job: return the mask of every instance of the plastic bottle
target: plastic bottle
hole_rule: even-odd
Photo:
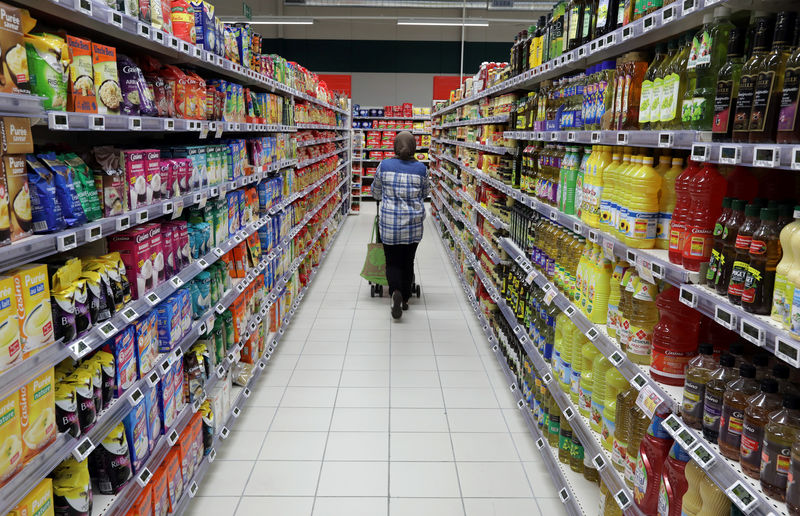
[[[669,249],[669,234],[671,221],[676,204],[675,182],[677,177],[683,172],[683,159],[678,157],[671,158],[671,167],[664,173],[659,197],[659,217],[657,227],[655,248],[660,249]]]
[[[723,231],[727,220],[731,214],[731,207],[733,200],[731,197],[724,197],[722,203],[722,213],[715,224],[713,232],[714,242],[708,267],[706,271],[706,279],[708,286],[712,285],[717,272],[723,245]]]
[[[703,475],[700,481],[700,494],[702,501],[701,509],[698,511],[696,516],[733,516],[731,509],[732,504],[730,500],[727,496],[707,475]]]
[[[654,82],[657,70],[662,64],[666,56],[665,47],[662,43],[656,46],[654,58],[647,69],[642,82],[639,109],[639,117],[638,122],[641,130],[651,130],[650,124],[651,120],[651,112],[653,103],[657,101],[660,105],[660,97],[656,96],[654,88]]]
[[[632,408],[631,417],[631,422],[625,466],[624,477],[626,485],[633,490],[639,456],[640,446],[646,432],[650,423],[650,419],[634,404]]]
[[[682,498],[681,509],[681,514],[685,516],[695,516],[700,511],[702,504],[702,500],[700,492],[701,480],[705,474],[699,465],[695,461],[690,461],[685,465],[684,473],[687,484],[687,488]]]
[[[590,426],[596,432],[601,433],[602,427],[602,416],[605,405],[606,379],[606,372],[612,367],[611,363],[607,357],[600,355],[593,363],[593,383]]]
[[[600,194],[600,217],[599,221],[601,229],[613,234],[612,225],[613,218],[612,203],[613,192],[616,184],[615,177],[617,168],[621,165],[622,155],[621,149],[615,147],[612,153],[612,160],[602,171],[603,188]]]
[[[791,310],[789,314],[789,322],[788,326],[791,337],[800,340],[800,231],[796,231],[792,234],[790,244],[794,260],[787,274],[786,288],[787,296],[787,303],[791,305]]]
[[[784,327],[788,327],[789,314],[791,313],[791,302],[787,295],[787,277],[795,258],[791,242],[792,235],[800,229],[800,216],[782,229],[779,238],[783,255],[776,268],[771,314],[772,319],[782,323]],[[797,206],[793,209],[800,215],[800,206]]]
[[[548,441],[551,447],[557,448],[559,443],[561,420],[562,418],[560,409],[552,395],[548,391],[548,405],[549,409],[548,416],[548,434],[547,432]]]
[[[761,382],[760,392],[748,398],[743,425],[740,449],[740,462],[743,472],[752,478],[759,479],[761,464],[761,453],[765,427],[769,420],[769,414],[777,410],[781,405],[781,397],[778,391],[778,382],[773,378],[764,378]]]
[[[724,65],[720,68],[715,89],[714,111],[712,123],[713,141],[726,141],[730,140],[733,122],[733,116],[736,110],[739,83],[744,60],[745,31],[735,27],[730,30],[727,59]]]
[[[615,432],[614,432],[611,459],[614,466],[619,472],[624,472],[627,453],[628,442],[630,437],[631,427],[631,412],[638,394],[636,389],[630,387],[620,392],[617,396],[616,403]]]
[[[625,272],[629,266],[628,262],[623,260],[618,260],[614,266],[609,285],[609,295],[607,305],[607,331],[610,337],[614,338],[617,337],[617,332],[620,316],[619,305],[621,297],[621,291],[620,284]]]
[[[579,438],[574,431],[572,434],[572,440],[570,452],[570,469],[577,473],[583,473],[584,469],[584,448]]]
[[[627,351],[631,333],[630,330],[631,324],[630,319],[632,307],[632,298],[634,291],[634,279],[638,279],[638,275],[633,267],[629,267],[623,275],[620,285],[621,296],[619,306],[619,317],[616,334],[618,343],[623,351]]]
[[[679,301],[680,289],[669,286],[657,296],[656,303],[659,313],[659,321],[653,329],[653,346],[650,367],[650,374],[653,379],[663,384],[678,386],[684,385],[686,370],[689,361],[696,353],[702,315]]]
[[[763,352],[758,351],[751,359],[751,363],[756,367],[756,380],[759,382],[770,375],[770,354]]]
[[[558,460],[564,464],[569,464],[570,462],[573,433],[572,428],[566,418],[563,418],[560,423],[558,447]]]
[[[686,225],[686,218],[690,204],[689,185],[694,175],[700,171],[699,163],[689,160],[686,168],[682,173],[678,175],[675,181],[675,193],[676,197],[675,206],[670,226],[669,259],[671,263],[682,264],[683,259],[682,256]]]
[[[606,322],[608,310],[608,306],[611,288],[612,264],[603,254],[598,244],[594,244],[598,250],[599,261],[593,276],[593,280],[590,285],[587,308],[587,316],[592,323],[597,324],[602,324]]]
[[[699,271],[702,264],[709,260],[713,243],[713,230],[715,222],[720,217],[722,200],[725,195],[727,184],[724,178],[718,171],[716,165],[707,162],[693,178],[689,185],[690,204],[686,219],[686,225],[682,259],[683,267],[691,271]]]
[[[740,227],[743,223],[745,218],[745,208],[746,204],[744,200],[733,199],[731,206],[731,212],[724,225],[721,240],[722,244],[715,275],[713,281],[713,287],[718,294],[723,295],[727,293],[728,286],[733,268],[733,264],[736,251],[736,238]]]
[[[640,445],[639,457],[638,457],[633,491],[634,501],[644,514],[650,516],[657,514],[660,482],[663,468],[673,441],[669,434],[662,428],[663,415],[655,414]]]
[[[736,237],[735,246],[735,253],[727,290],[728,298],[730,302],[737,305],[741,305],[741,295],[744,287],[744,283],[749,263],[749,250],[752,239],[752,235],[760,224],[760,219],[759,215],[760,205],[751,203],[746,206],[745,211],[745,220],[740,227]]]
[[[758,391],[758,384],[755,379],[756,373],[755,365],[744,363],[739,368],[739,378],[728,384],[723,399],[723,405],[721,414],[718,441],[720,452],[726,457],[735,461],[739,460],[744,411],[747,405],[747,399]]]
[[[709,343],[702,343],[699,347],[699,355],[690,360],[687,368],[681,408],[682,420],[690,427],[696,429],[702,429],[705,392],[706,385],[717,366],[717,362],[713,357],[713,345]]]
[[[683,497],[687,490],[688,486],[685,471],[687,464],[690,460],[689,456],[678,443],[674,443],[666,461],[661,476],[657,508],[659,516],[680,516],[681,512]]]
[[[785,501],[790,465],[792,444],[800,437],[800,399],[795,395],[789,395],[784,397],[781,409],[771,413],[767,424],[764,430],[760,476],[760,483],[763,491],[771,497],[781,501]]]
[[[762,208],[760,214],[761,224],[754,233],[751,241],[749,253],[749,262],[741,297],[742,307],[746,312],[765,315],[770,313],[777,265],[781,257],[781,247],[779,239],[780,231],[777,221],[778,212],[776,208]]]
[[[787,483],[786,498],[786,503],[788,511],[791,516],[797,516],[800,512],[800,479],[800,451],[800,438],[796,438],[791,449],[791,456],[788,477],[793,479]]]
[[[727,384],[734,380],[738,377],[738,372],[735,368],[735,360],[733,355],[725,353],[721,356],[719,366],[711,375],[707,383],[705,388],[703,412],[703,435],[705,439],[712,443],[716,443],[719,434],[720,418],[722,410],[723,400],[724,394]]]
[[[659,200],[659,192],[661,188],[662,179],[653,166],[653,157],[646,156],[641,159],[642,164],[629,175],[629,179],[627,192],[629,197],[628,206],[628,217],[625,234],[633,247],[642,248],[651,248],[655,247],[658,220],[660,211]]]
[[[632,297],[631,314],[629,318],[630,326],[630,335],[626,352],[629,359],[636,364],[649,365],[651,360],[653,335],[654,327],[659,322],[658,310],[655,304],[658,287],[636,276],[633,283],[634,291]]]
[[[589,340],[581,333],[577,331],[573,351],[573,362],[570,392],[570,397],[574,405],[580,407],[581,401],[580,397],[581,389],[581,381],[583,374],[583,366],[584,364],[582,352],[584,346]]]
[[[581,350],[582,362],[582,370],[580,379],[579,412],[585,417],[592,418],[592,403],[594,384],[594,365],[601,353],[592,343],[588,342],[583,345]]]
[[[610,367],[606,373],[605,378],[604,408],[602,414],[601,441],[603,448],[612,452],[616,427],[617,403],[618,394],[630,386],[628,382],[616,368]]]

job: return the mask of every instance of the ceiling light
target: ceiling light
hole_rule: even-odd
[[[488,27],[490,23],[486,20],[467,19],[463,20],[459,19],[439,18],[428,18],[424,19],[408,18],[399,18],[397,21],[397,25],[421,26],[454,26],[477,27]]]
[[[241,17],[234,19],[228,19],[224,20],[224,23],[248,23],[254,25],[312,25],[314,22],[313,18],[280,18],[282,17],[274,18],[255,18],[251,20]]]

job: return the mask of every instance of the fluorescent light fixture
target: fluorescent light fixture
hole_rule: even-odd
[[[284,18],[280,17],[272,18],[254,18],[251,20],[241,17],[236,17],[238,18],[224,20],[224,23],[248,23],[252,25],[312,25],[314,22],[313,18],[290,18],[288,17]]]
[[[449,18],[399,18],[397,21],[397,25],[417,26],[455,26],[478,27],[488,27],[490,23],[486,20],[466,19],[465,20]]]

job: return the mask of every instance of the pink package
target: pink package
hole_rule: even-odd
[[[173,183],[174,179],[173,166],[172,161],[167,159],[160,159],[159,163],[161,179],[161,199],[168,199],[174,196],[174,188]]]
[[[134,210],[146,205],[148,185],[146,177],[146,160],[145,153],[140,150],[124,150],[122,153],[122,163],[125,174],[128,198],[128,203],[129,209]]]
[[[178,158],[174,160],[178,162],[179,170],[178,178],[181,195],[189,192],[189,184],[192,173],[192,163],[190,159],[186,158]]]
[[[173,243],[173,228],[168,224],[162,224],[161,231],[163,253],[165,260],[165,274],[167,278],[171,277],[180,271],[176,268],[175,251]]]
[[[188,226],[186,221],[177,220],[163,223],[167,227],[168,225],[172,232],[172,245],[174,260],[174,265],[176,272],[181,270],[190,264],[190,251],[188,233]]]
[[[162,244],[161,225],[157,223],[147,224],[147,226],[150,232],[150,250],[156,281],[154,287],[166,281],[166,262]]]
[[[125,266],[131,289],[132,299],[139,299],[143,294],[156,286],[157,276],[153,262],[150,248],[152,228],[146,225],[127,230],[108,237],[108,246],[110,251],[118,251]]]
[[[146,204],[150,205],[160,200],[163,185],[160,162],[160,151],[156,149],[147,149],[143,151],[145,154],[145,178],[147,182],[146,199]]]

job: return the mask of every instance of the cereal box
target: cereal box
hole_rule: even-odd
[[[169,509],[169,500],[168,485],[166,473],[166,468],[163,464],[154,472],[153,477],[149,485],[152,487],[152,516],[166,516]]]
[[[148,431],[148,420],[145,400],[141,399],[125,417],[123,420],[133,473],[136,474],[143,468],[150,451]]]
[[[151,453],[162,432],[161,418],[159,411],[158,392],[158,388],[152,388],[144,395],[145,409],[147,414],[148,434],[150,449]]]
[[[153,516],[153,495],[152,484],[149,483],[145,488],[143,488],[133,505],[128,511],[127,516]]]
[[[54,328],[51,311],[49,281],[46,264],[30,264],[13,272],[16,300],[16,308],[23,348],[23,359],[31,356],[42,348],[54,342]]]
[[[19,389],[20,407],[20,426],[22,434],[23,453],[25,462],[29,461],[56,438],[57,430],[55,412],[54,369],[50,368],[23,387]]]
[[[20,414],[19,393],[15,391],[0,402],[0,486],[4,485],[23,465],[23,449],[20,422]]]
[[[158,385],[159,400],[159,408],[162,422],[165,429],[170,428],[174,423],[176,416],[173,386],[173,375],[172,368],[169,368],[162,376],[161,380]]]
[[[136,339],[136,356],[137,366],[140,377],[146,376],[153,368],[158,357],[159,348],[158,343],[158,335],[157,312],[154,309],[144,316],[139,318],[134,324]]]

